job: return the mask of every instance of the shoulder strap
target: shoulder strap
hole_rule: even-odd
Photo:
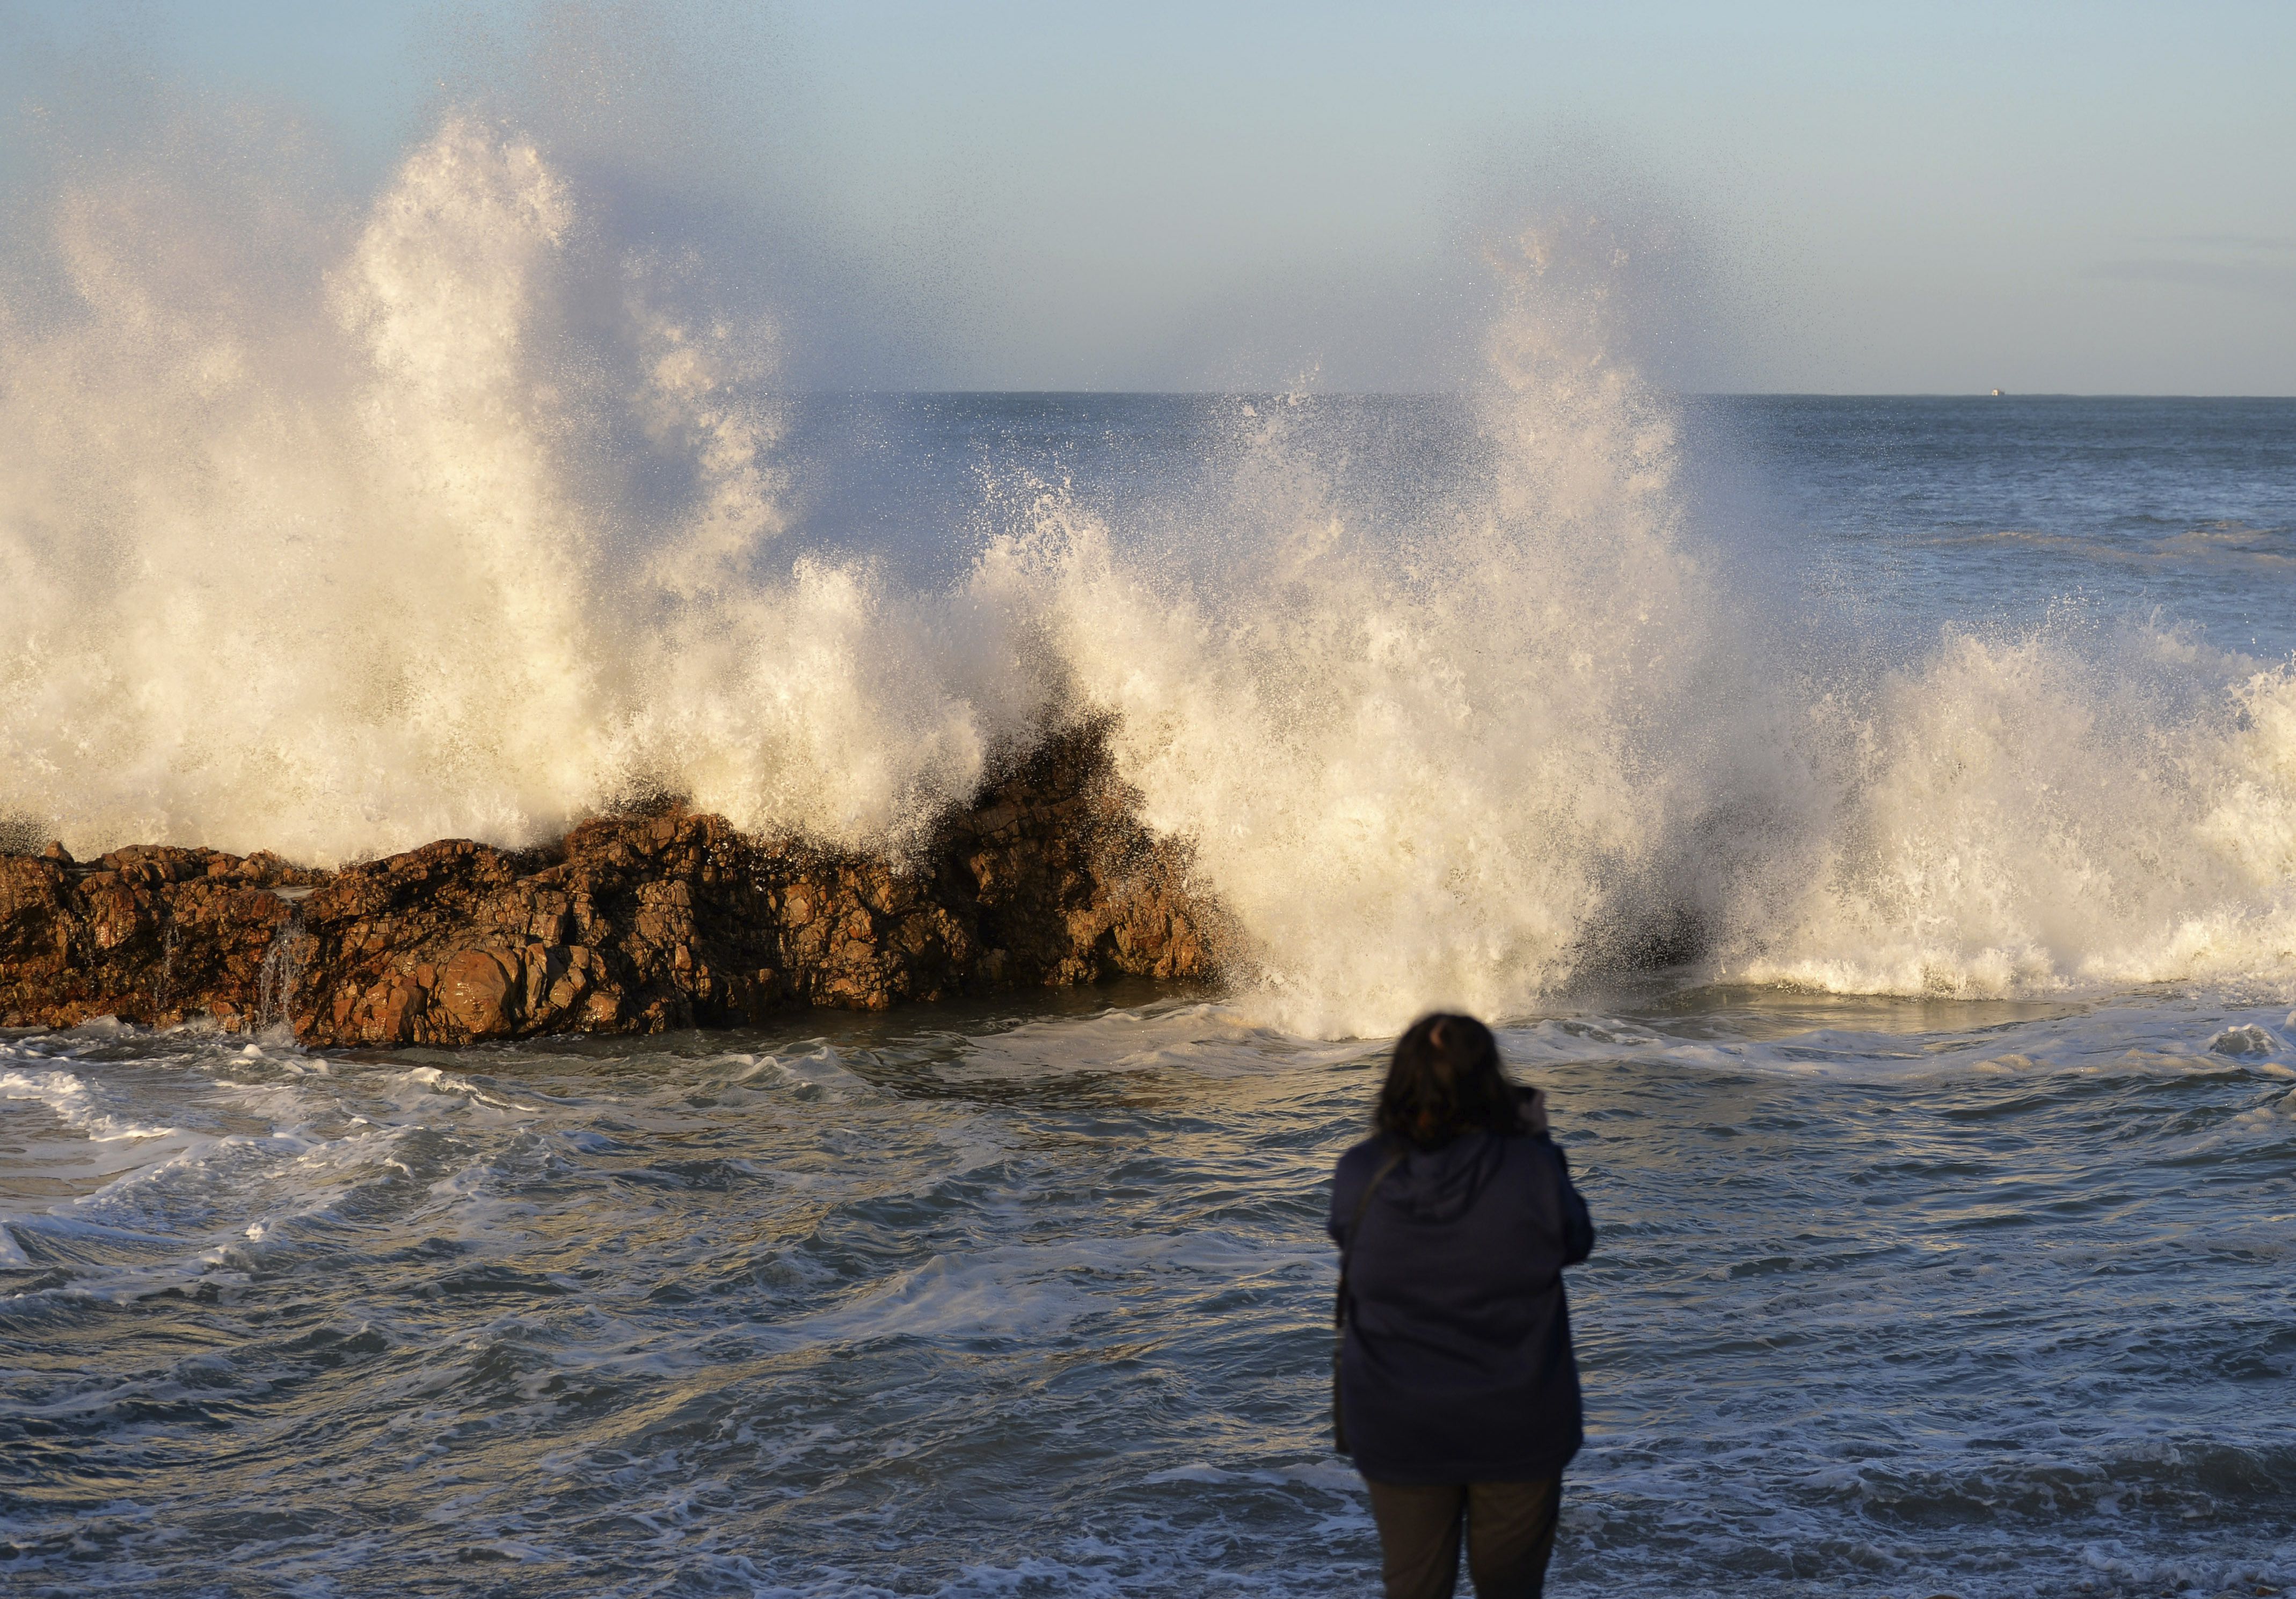
[[[1340,1275],[1335,1300],[1334,1327],[1344,1327],[1347,1317],[1348,1295],[1347,1287],[1349,1260],[1374,1193],[1380,1184],[1406,1157],[1408,1148],[1392,1151],[1376,1169],[1359,1198],[1341,1253]]]

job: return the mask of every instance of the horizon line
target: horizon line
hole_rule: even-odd
[[[788,398],[1163,398],[1292,401],[1328,398],[1470,398],[1488,391],[1471,389],[1316,390],[1249,389],[997,388],[898,388],[873,389],[793,388],[776,391]],[[1677,398],[1689,399],[1937,399],[2270,401],[2296,399],[2296,392],[2283,393],[2112,390],[1668,390]]]

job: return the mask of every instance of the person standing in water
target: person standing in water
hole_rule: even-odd
[[[1470,1016],[1435,1013],[1417,1021],[1397,1043],[1374,1109],[1375,1135],[1349,1149],[1338,1162],[1327,1226],[1341,1252],[1334,1398],[1341,1453],[1351,1455],[1369,1489],[1388,1599],[1441,1599],[1455,1593],[1464,1529],[1468,1566],[1479,1599],[1538,1599],[1555,1538],[1562,1471],[1582,1444],[1582,1406],[1561,1271],[1589,1256],[1594,1228],[1562,1152],[1549,1138],[1542,1095],[1507,1082],[1490,1029]]]

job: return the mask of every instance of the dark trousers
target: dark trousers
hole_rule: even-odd
[[[1533,1481],[1415,1487],[1366,1481],[1382,1552],[1382,1573],[1386,1599],[1449,1599],[1456,1586],[1464,1522],[1469,1570],[1478,1599],[1539,1599],[1556,1534],[1560,1477]]]

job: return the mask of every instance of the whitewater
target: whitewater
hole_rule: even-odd
[[[896,856],[1052,729],[1103,721],[1138,816],[1179,840],[1242,936],[1215,989],[1114,989],[654,1039],[319,1054],[286,1038],[113,1027],[0,1037],[0,1572],[31,1593],[1314,1594],[1364,1591],[1374,1556],[1359,1488],[1322,1438],[1323,1183],[1362,1124],[1384,1036],[1439,1003],[1491,1015],[1517,1071],[1546,1086],[1602,1236],[1574,1286],[1591,1410],[1555,1571],[1562,1590],[1677,1594],[2249,1592],[2296,1580],[2284,1403],[2296,1366],[2287,1267],[2296,1208],[2296,422],[2291,402],[1698,399],[1659,382],[1634,225],[1568,213],[1492,240],[1496,308],[1460,393],[1437,396],[899,396],[801,394],[737,264],[620,224],[581,174],[512,124],[450,113],[358,204],[321,201],[248,165],[91,160],[25,210],[0,294],[0,842],[201,844],[332,866],[452,836],[531,844],[603,808],[671,794],[748,829]]]

